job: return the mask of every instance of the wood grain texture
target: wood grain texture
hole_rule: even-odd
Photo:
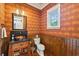
[[[60,11],[61,9],[60,14],[60,22],[61,20],[60,27],[61,25],[60,29],[47,29],[47,10],[54,6],[55,5],[57,4],[51,4],[53,3],[50,4],[43,9],[42,9],[41,13],[41,17],[40,22],[41,23],[40,26],[40,33],[52,35],[61,37],[70,38],[79,38],[79,26],[78,28],[79,24],[79,15],[78,17],[79,11],[79,4],[69,3],[68,4],[66,3],[61,4],[60,7]]]
[[[60,55],[64,55],[68,56],[73,55],[79,55],[79,50],[78,52],[79,46],[78,48],[79,38],[79,16],[77,16],[79,13],[79,7],[78,9],[79,5],[79,4],[69,3],[70,4],[65,3],[61,4],[60,7],[61,10],[60,13],[61,14],[60,19],[61,23],[59,24],[61,25],[60,29],[47,29],[47,10],[54,6],[55,5],[57,4],[52,4],[52,3],[48,5],[43,9],[42,9],[41,13],[40,26],[40,34],[42,39],[41,39],[43,44],[47,47],[46,48],[45,53],[50,56],[51,55],[56,55],[54,56]]]
[[[47,29],[47,10],[54,6],[55,5],[57,5],[52,3],[49,4],[43,9],[41,11],[33,7],[26,4],[16,4],[12,3],[14,4],[0,4],[0,9],[2,12],[0,14],[0,24],[3,23],[6,25],[8,37],[10,33],[10,32],[12,29],[12,13],[15,13],[16,9],[19,9],[24,11],[26,16],[27,16],[27,28],[28,34],[29,36],[27,37],[33,39],[36,34],[39,34],[41,38],[42,42],[45,46],[46,47],[45,54],[47,55],[51,55],[49,56],[54,55],[56,56],[61,55],[59,56],[63,55],[67,55],[65,56],[70,55],[68,56],[73,55],[79,55],[79,50],[78,52],[79,48],[79,15],[78,17],[79,13],[79,4],[69,3],[68,4],[66,3],[61,4],[60,9],[61,9],[60,14],[61,12],[61,20],[60,18],[61,22],[61,28],[59,29],[50,29],[52,30]]]
[[[50,35],[44,34],[42,34],[40,35],[41,39],[41,43],[44,44],[46,48],[45,49],[45,56],[79,56],[79,50],[78,52],[79,48],[79,40],[77,39],[70,38],[58,37]]]
[[[0,3],[0,25],[3,24],[4,24],[5,20],[4,22],[5,18],[5,7],[4,9],[5,5],[6,4]],[[2,42],[1,37],[0,38],[0,54],[1,56],[1,52]],[[1,32],[0,35],[1,36]]]
[[[0,3],[0,24],[4,24],[5,20],[4,22],[5,18],[5,4],[4,3]]]
[[[15,56],[13,55],[17,52],[14,52],[18,50],[20,54],[21,53],[22,55],[23,51],[23,49],[28,49],[30,46],[30,42],[26,41],[25,42],[21,42],[15,43],[10,42],[9,46],[8,55],[9,56]],[[27,52],[24,52],[24,54],[25,53]],[[29,55],[31,55],[30,53]],[[30,50],[30,49],[29,48],[29,50]],[[27,54],[25,54],[25,55],[26,55]],[[20,56],[20,55],[19,54],[19,56]]]
[[[27,16],[27,27],[28,35],[33,34],[38,34],[39,32],[39,24],[40,14],[40,10],[37,9],[26,4],[5,4],[5,24],[7,29],[8,37],[10,33],[10,32],[12,29],[12,13],[15,13],[16,11],[16,9],[23,10],[25,13],[26,18]]]

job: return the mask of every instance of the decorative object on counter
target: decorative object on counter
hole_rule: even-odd
[[[6,38],[7,36],[6,29],[4,24],[1,24],[2,28],[1,26],[1,38]]]
[[[12,42],[14,42],[14,34],[12,34]]]
[[[30,39],[27,39],[27,31],[11,31],[10,34],[10,41],[14,42],[15,41],[26,41],[27,40],[28,41]]]
[[[47,11],[47,29],[60,29],[60,4],[57,4],[48,10]]]

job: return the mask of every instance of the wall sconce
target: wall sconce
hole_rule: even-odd
[[[24,11],[22,10],[17,9],[15,13],[19,15],[25,15]]]
[[[22,15],[25,15],[25,13],[26,12],[22,11]]]
[[[18,15],[23,15],[24,17],[25,13],[20,7],[18,4],[15,4],[16,8],[15,13]]]
[[[19,12],[19,9],[17,9],[15,13],[17,14],[21,14]]]

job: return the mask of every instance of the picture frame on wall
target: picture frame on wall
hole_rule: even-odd
[[[57,4],[55,5],[51,8],[47,10],[47,29],[60,29],[60,4]]]
[[[26,17],[21,15],[18,15],[14,13],[12,15],[12,26],[13,30],[25,30],[26,26]]]

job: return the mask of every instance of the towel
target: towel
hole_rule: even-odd
[[[3,38],[7,37],[6,30],[4,26],[1,31],[1,38]]]

